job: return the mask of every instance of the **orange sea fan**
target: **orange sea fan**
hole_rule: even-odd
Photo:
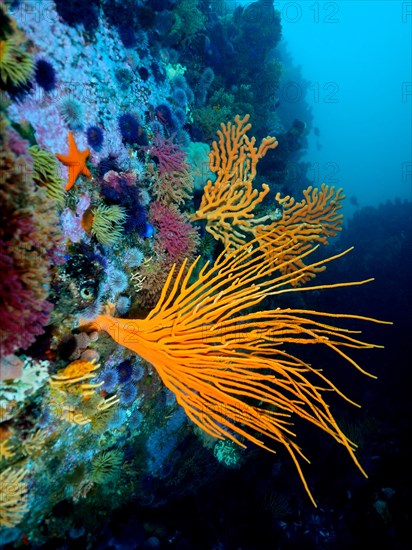
[[[280,269],[282,273],[291,272],[306,267],[299,255],[312,248],[313,244],[328,244],[328,237],[335,237],[342,228],[343,216],[340,212],[342,206],[341,202],[345,198],[342,190],[322,184],[320,189],[310,186],[303,191],[304,199],[298,202],[292,197],[288,196],[281,198],[280,193],[276,194],[276,199],[282,207],[282,218],[269,224],[263,224],[256,226],[254,233],[259,238],[262,247],[271,247],[275,238],[275,252]],[[297,282],[291,283],[295,286],[305,283],[325,269],[325,266],[317,266],[310,269],[306,268],[306,274]],[[295,244],[292,248],[289,243],[291,236]],[[284,247],[280,246],[283,237]],[[278,248],[282,248],[281,253]]]
[[[324,313],[297,309],[280,309],[256,312],[250,310],[268,296],[311,289],[294,289],[289,286],[304,280],[309,273],[349,251],[298,269],[296,261],[303,261],[316,247],[280,264],[277,258],[282,255],[286,243],[292,251],[296,245],[292,231],[285,242],[285,235],[272,237],[270,249],[257,239],[231,252],[227,247],[212,265],[206,263],[194,281],[190,282],[198,259],[185,271],[185,261],[177,274],[171,269],[157,305],[144,320],[120,319],[101,314],[93,323],[97,328],[107,331],[115,341],[139,354],[156,368],[165,385],[172,391],[190,419],[210,435],[222,439],[228,438],[243,446],[246,439],[274,453],[269,443],[271,439],[284,445],[292,458],[311,500],[315,504],[301,468],[299,459],[307,459],[295,441],[291,418],[296,415],[322,429],[345,447],[360,470],[364,473],[354,453],[356,445],[348,439],[334,419],[324,398],[324,392],[332,390],[354,405],[322,372],[287,351],[287,344],[322,344],[337,353],[363,373],[367,374],[345,351],[352,348],[365,349],[379,347],[359,340],[356,331],[335,327],[330,321],[335,318],[382,322],[357,315]],[[317,286],[311,288],[330,288],[363,284],[370,280]],[[293,272],[287,270],[289,264],[294,266]]]
[[[206,220],[206,229],[215,239],[223,242],[224,246],[233,249],[241,245],[254,234],[255,226],[263,220],[255,218],[254,209],[264,198],[269,192],[269,186],[263,183],[261,192],[253,188],[253,181],[257,173],[256,168],[259,160],[265,156],[268,150],[276,148],[278,144],[276,138],[269,136],[263,139],[259,147],[255,147],[256,139],[248,137],[247,133],[251,128],[248,114],[241,118],[237,115],[233,123],[221,124],[221,129],[217,132],[219,140],[212,142],[212,151],[210,155],[210,170],[216,174],[216,179],[207,182],[199,209],[193,216],[192,220]]]
[[[259,160],[271,149],[275,149],[278,144],[276,138],[269,136],[263,139],[259,147],[255,147],[256,139],[248,137],[247,133],[251,128],[248,115],[242,118],[236,115],[234,123],[221,124],[217,140],[213,142],[210,157],[210,170],[216,174],[216,180],[207,182],[199,209],[192,217],[193,220],[206,220],[206,231],[231,250],[247,242],[250,238],[259,237],[262,247],[272,247],[272,241],[276,238],[277,260],[280,267],[291,272],[304,266],[303,262],[296,258],[315,244],[328,244],[328,237],[336,236],[342,227],[341,201],[345,198],[342,190],[322,184],[320,189],[310,186],[303,192],[304,198],[298,202],[291,196],[281,197],[280,193],[276,193],[276,200],[282,208],[282,217],[273,221],[273,214],[255,217],[255,209],[270,191],[268,184],[262,184],[262,190],[258,191],[253,186]],[[299,280],[300,284],[308,281],[325,268],[321,267],[306,271],[306,276]],[[295,246],[287,245],[292,235]],[[282,236],[285,244],[282,249],[279,240]],[[284,262],[295,257],[294,262]]]

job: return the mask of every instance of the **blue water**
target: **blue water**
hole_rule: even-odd
[[[411,48],[412,10],[410,2],[380,0],[376,2],[346,0],[342,2],[275,2],[282,15],[283,46],[289,50],[295,63],[301,67],[301,74],[310,83],[307,92],[302,97],[310,106],[313,116],[313,127],[319,129],[319,136],[312,129],[304,159],[311,164],[308,177],[317,183],[324,181],[342,186],[348,197],[356,196],[360,205],[375,205],[392,198],[412,199],[411,157],[412,143],[412,72]],[[288,98],[288,84],[284,81],[284,93],[280,90],[281,102]],[[348,205],[347,212],[352,213],[354,208]]]

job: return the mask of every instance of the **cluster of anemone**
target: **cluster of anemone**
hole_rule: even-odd
[[[173,99],[176,103],[178,105],[181,107],[186,107],[188,102],[187,94],[186,93],[184,89],[179,87],[176,87],[173,91]]]
[[[108,393],[113,393],[116,389],[118,385],[119,381],[119,376],[117,370],[114,368],[107,368],[103,369],[99,375],[98,380],[100,382],[102,382],[101,388]]]
[[[119,394],[121,406],[122,405],[127,407],[133,404],[137,397],[137,389],[134,383],[130,382],[123,385],[120,391],[120,396]]]
[[[132,378],[133,372],[133,364],[131,360],[130,359],[126,359],[118,364],[116,367],[117,372],[119,377],[119,381],[122,385],[123,384],[130,382]]]
[[[144,419],[143,413],[137,408],[135,408],[132,412],[132,413],[129,419],[129,429],[136,433],[136,431],[140,429]]]
[[[102,370],[97,379],[103,390],[110,394],[116,392],[118,395],[122,406],[128,407],[133,404],[137,397],[138,391],[136,386],[136,382],[141,379],[143,374],[139,371],[142,369],[136,369],[133,361],[129,359],[125,359],[111,367]]]
[[[61,204],[64,200],[64,181],[59,172],[59,166],[55,156],[51,153],[38,147],[36,144],[28,148],[33,160],[33,178],[36,183],[42,187],[45,187],[47,194],[50,198],[55,199],[57,203]]]
[[[130,87],[133,81],[134,75],[132,71],[127,66],[123,66],[115,69],[115,76],[118,83],[119,88],[123,91],[127,91]]]
[[[130,309],[131,305],[131,300],[130,296],[129,296],[122,295],[117,298],[116,303],[116,312],[119,316],[123,316],[127,314]]]
[[[107,280],[109,287],[113,294],[119,294],[123,292],[127,289],[128,285],[128,279],[126,274],[122,271],[118,269],[109,269],[108,271]]]
[[[132,247],[127,249],[124,255],[123,260],[125,266],[131,268],[135,268],[140,267],[144,259],[144,255],[141,249],[137,247]]]
[[[90,230],[92,235],[103,245],[113,245],[123,234],[123,228],[126,218],[126,211],[124,207],[117,205],[109,205],[101,204],[91,210],[92,221]]]
[[[34,73],[35,66],[32,55],[27,50],[26,39],[22,32],[18,29],[14,22],[9,16],[7,12],[7,7],[1,4],[0,9],[1,28],[0,31],[0,88],[12,93],[18,93],[26,87],[27,90],[30,86],[30,80]]]
[[[121,471],[121,467],[124,461],[123,454],[121,451],[114,449],[115,450],[105,451],[99,454],[93,459],[91,469],[91,479],[94,484],[104,484],[117,477]]]
[[[207,94],[213,82],[215,75],[213,69],[208,66],[201,74],[196,87],[196,103],[199,107],[205,105],[207,97]]]
[[[136,400],[138,392],[136,385],[137,380],[135,375],[139,372],[137,370],[133,360],[127,359],[117,365],[116,369],[118,374],[119,379],[119,383],[121,386],[119,394],[120,401],[121,405],[128,407]]]
[[[179,126],[178,121],[169,104],[165,103],[160,103],[162,104],[157,105],[155,109],[155,114],[156,118],[162,125],[169,135],[173,134],[178,130]]]
[[[187,116],[188,104],[193,102],[194,96],[184,77],[180,75],[172,79],[172,93],[171,100],[174,104],[173,118],[177,126],[177,132],[176,137],[178,142],[184,147],[188,146],[190,140],[188,134],[183,129],[183,128],[187,121]]]
[[[0,84],[2,89],[7,89],[14,86],[21,86],[27,83],[33,74],[34,70],[34,64],[31,56],[26,52],[22,51],[12,38],[8,40],[4,41],[3,40],[0,55]]]

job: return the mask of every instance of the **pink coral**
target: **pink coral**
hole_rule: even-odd
[[[151,156],[156,158],[158,162],[158,167],[159,175],[162,176],[167,173],[174,172],[178,172],[186,168],[186,153],[181,149],[179,145],[174,142],[173,137],[169,138],[166,138],[159,133],[156,133],[150,146],[144,149],[149,150]]]
[[[174,204],[181,204],[192,196],[194,178],[191,173],[188,166],[186,153],[173,141],[173,137],[167,139],[159,133],[156,133],[151,146],[147,148],[151,156],[157,160],[157,171],[153,185],[153,191],[158,201],[165,205]]]
[[[154,248],[158,254],[166,258],[166,262],[170,264],[176,263],[179,264],[186,258],[192,260],[194,256],[198,242],[198,234],[196,229],[191,225],[186,216],[178,211],[176,207],[162,205],[160,202],[156,201],[151,204],[149,218],[157,230],[154,244]]]
[[[0,240],[0,270],[2,274],[0,286],[0,313],[2,320],[2,328],[0,333],[1,349],[1,354],[8,354],[20,348],[26,349],[34,340],[35,336],[42,332],[42,325],[48,324],[49,314],[52,309],[52,304],[42,298],[36,290],[30,287],[31,276],[36,276],[28,271],[23,272],[10,254],[9,243]]]
[[[199,241],[197,229],[192,226],[186,215],[180,212],[175,205],[167,206],[156,201],[151,204],[149,219],[156,229],[153,245],[153,249],[156,253],[156,258],[142,265],[139,272],[143,282],[143,288],[140,297],[140,305],[145,308],[151,308],[156,304],[172,264],[176,264],[175,276],[186,257],[189,265],[194,258]]]
[[[9,128],[8,134],[9,144],[10,149],[15,155],[23,157],[29,166],[32,161],[31,156],[28,150],[29,146],[28,141],[23,139],[13,128]]]
[[[136,179],[136,174],[132,171],[118,173],[118,172],[111,170],[105,174],[103,178],[105,182],[109,184],[111,187],[117,191],[120,191],[120,183],[122,182],[129,186],[135,185]]]
[[[44,189],[37,188],[31,177],[32,171],[31,158],[25,151],[26,142],[16,140],[16,135],[12,133],[5,120],[0,123],[0,140],[3,146],[0,155],[0,167],[3,177],[0,182],[0,201],[2,205],[0,212],[0,315],[2,322],[0,345],[1,354],[10,354],[19,349],[24,349],[34,342],[36,336],[43,332],[43,326],[48,322],[52,304],[47,300],[51,279],[51,267],[62,260],[62,244],[57,215],[54,210],[54,204],[46,195]],[[10,148],[13,143],[17,154]]]

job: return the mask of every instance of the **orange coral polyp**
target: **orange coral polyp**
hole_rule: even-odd
[[[186,272],[184,263],[175,277],[171,269],[158,303],[145,319],[116,319],[107,315],[98,316],[93,324],[109,333],[116,342],[132,350],[154,365],[166,386],[176,394],[177,400],[192,421],[212,436],[230,439],[243,446],[242,437],[267,450],[273,450],[264,440],[269,439],[284,445],[294,461],[305,488],[314,503],[298,459],[308,461],[294,440],[291,417],[296,415],[320,428],[345,447],[356,464],[365,475],[354,453],[355,446],[344,434],[333,417],[323,395],[325,391],[334,391],[354,405],[323,373],[284,350],[286,344],[320,344],[329,348],[366,374],[346,353],[346,349],[379,347],[359,340],[356,331],[336,327],[329,323],[329,319],[357,319],[381,322],[361,316],[289,309],[248,313],[249,309],[267,297],[287,292],[363,284],[372,279],[352,283],[340,283],[300,289],[290,288],[291,282],[300,280],[327,263],[344,255],[347,251],[325,260],[296,268],[296,262],[305,259],[314,249],[279,264],[275,259],[282,256],[285,240],[274,237],[271,250],[258,238],[234,251],[224,250],[213,265],[206,264],[200,271],[195,281],[190,283],[197,261]],[[293,234],[289,236],[290,246],[294,246]],[[287,272],[290,264],[295,271]]]
[[[50,382],[51,387],[58,389],[67,389],[77,383],[91,379],[96,376],[95,372],[100,366],[100,364],[96,364],[94,360],[90,362],[83,359],[79,359],[71,363],[51,377]],[[94,390],[103,384],[103,382],[96,384],[92,384],[84,383],[79,386],[80,390],[85,398],[87,398],[94,394]]]
[[[73,361],[58,373],[58,378],[75,379],[82,380],[93,371],[100,366],[94,362],[89,362],[82,359],[78,359],[80,360]]]

